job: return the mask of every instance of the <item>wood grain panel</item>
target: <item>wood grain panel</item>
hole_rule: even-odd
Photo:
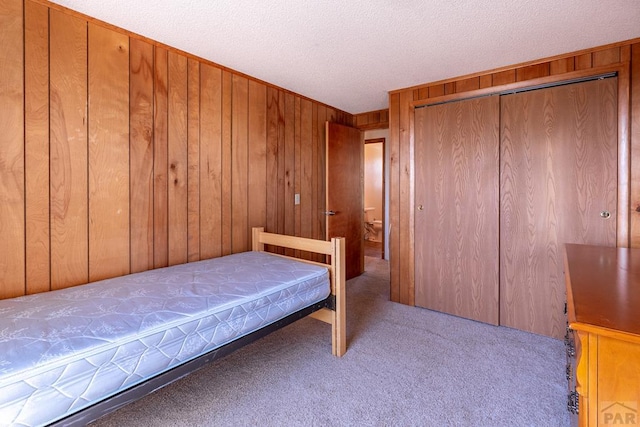
[[[417,210],[415,224],[415,282],[415,297],[416,305],[492,324],[498,324],[499,256],[499,212],[499,97],[493,96],[432,106],[415,110],[416,178],[416,205],[424,208]]]
[[[222,256],[222,70],[203,63],[201,67],[201,126],[200,179],[201,241],[201,258],[206,259]]]
[[[431,98],[437,97],[445,95],[444,86],[443,84],[439,84],[437,85],[429,86],[428,89],[428,97]]]
[[[294,156],[295,160],[294,165],[294,194],[301,195],[302,168],[301,155],[301,99],[297,96],[295,97],[294,118]],[[301,236],[301,204],[295,204],[295,197],[294,199],[294,218],[295,230],[294,235]],[[295,257],[300,257],[300,252],[296,251]]]
[[[480,81],[478,77],[471,78],[460,80],[456,82],[456,93],[465,92],[473,90],[476,90],[480,88]],[[419,97],[415,99],[420,99]]]
[[[515,68],[511,70],[506,70],[501,72],[493,73],[492,80],[493,86],[497,86],[512,83],[516,81],[516,73]]]
[[[222,203],[221,207],[222,211],[222,255],[227,255],[232,253],[232,155],[231,151],[232,147],[232,73],[223,70],[222,75],[222,181]]]
[[[272,180],[267,177],[267,86],[249,79],[248,96],[248,166],[248,236],[251,237],[251,227],[265,226],[267,221],[267,190]]]
[[[0,68],[2,75],[0,82],[0,127],[2,131],[0,135],[0,205],[0,231],[3,241],[0,247],[0,298],[17,296],[25,294],[25,177],[24,164],[25,160],[24,135],[24,71],[23,6],[21,1],[13,0],[1,0],[0,7]]]
[[[248,251],[251,246],[249,240],[250,234],[248,228],[248,171],[249,167],[248,158],[248,79],[234,75],[232,82],[233,86],[232,111],[232,144],[231,148],[232,164],[231,176],[232,188],[232,253]]]
[[[279,109],[278,105],[279,97],[279,91],[271,87],[267,87],[267,140],[266,177],[267,181],[266,192],[266,230],[276,232],[278,228],[278,178],[278,143]]]
[[[154,175],[154,268],[168,266],[168,134],[168,51],[156,46],[154,58],[154,163],[153,171]]]
[[[548,62],[537,64],[523,67],[516,69],[516,81],[520,81],[529,80],[542,77],[547,77],[550,73],[550,66]]]
[[[390,139],[389,146],[389,187],[390,191],[389,198],[389,242],[390,286],[390,300],[396,302],[400,302],[400,292],[406,285],[400,282],[400,260],[399,231],[400,211],[399,196],[400,190],[399,186],[400,168],[399,163],[400,141],[400,94],[396,93],[389,96]]]
[[[168,160],[169,164],[168,179],[168,261],[169,265],[185,263],[188,259],[188,193],[187,189],[188,179],[188,137],[187,133],[188,89],[188,62],[187,57],[170,51],[168,57]]]
[[[296,97],[290,93],[284,93],[284,149],[281,154],[283,156],[284,168],[283,210],[284,216],[284,234],[291,235],[295,235],[295,207],[294,203],[295,187],[295,174],[296,170],[295,155],[295,101]],[[287,249],[285,255],[294,256],[294,251]]]
[[[325,236],[320,234],[319,223],[320,216],[324,217],[319,208],[318,199],[318,158],[319,133],[317,128],[321,125],[318,120],[318,105],[312,102],[311,107],[311,164],[311,216],[311,237],[315,239],[320,239],[324,240]],[[323,257],[318,254],[313,254],[311,258],[312,260],[320,262]]]
[[[592,57],[591,53],[587,53],[581,55],[575,56],[575,70],[582,70],[592,68]]]
[[[88,62],[89,124],[88,128],[89,142],[88,150],[89,204],[89,281],[95,281],[130,273],[129,150],[129,41],[128,37],[109,29],[90,23],[88,27]]]
[[[363,132],[355,128],[330,122],[326,126],[326,202],[327,208],[334,211],[335,215],[327,216],[327,240],[336,237],[345,237],[346,275],[347,280],[364,273],[363,229],[364,219],[364,149]]]
[[[565,331],[562,250],[564,243],[580,243],[616,246],[617,120],[617,79],[606,79],[503,96],[501,108],[501,182],[500,219],[501,324],[561,339]],[[612,214],[610,219],[602,219],[599,212],[607,210]]]
[[[399,230],[398,228],[400,258],[399,263],[400,275],[399,280],[406,285],[400,294],[400,302],[410,305],[414,305],[415,298],[414,283],[414,254],[413,201],[414,179],[413,169],[414,149],[412,141],[414,132],[411,128],[411,115],[413,110],[409,104],[413,101],[411,92],[400,93],[400,130],[399,165],[400,170],[399,185],[399,203],[400,207],[399,218]]]
[[[315,220],[317,231],[317,239],[326,239],[326,218],[324,214],[326,210],[326,149],[326,107],[323,105],[318,105],[317,110],[317,143],[316,160],[315,164],[316,168],[316,211],[317,215]],[[324,261],[323,257],[319,255],[318,261]]]
[[[312,130],[313,114],[312,102],[302,98],[300,108],[300,167],[300,175],[301,179],[300,186],[300,215],[301,219],[300,230],[300,236],[311,238],[312,234],[313,215],[312,208],[312,202],[314,191],[312,187],[313,181],[313,148]]]
[[[444,84],[444,91],[445,95],[451,94],[455,93],[455,82],[448,82]]]
[[[620,47],[614,47],[608,49],[600,50],[593,52],[592,56],[593,66],[595,67],[602,66],[619,63],[621,55],[620,54]]]
[[[25,117],[25,217],[26,293],[31,294],[50,290],[50,262],[49,157],[49,12],[47,7],[29,1],[24,3],[25,41],[24,62],[25,95],[24,99]]]
[[[50,190],[51,238],[51,288],[56,289],[88,282],[88,188],[87,165],[88,158],[87,119],[87,22],[51,9],[50,14]]]
[[[610,407],[615,402],[637,402],[639,396],[638,385],[640,381],[640,370],[637,365],[640,360],[640,345],[630,341],[604,336],[597,336],[598,344],[597,359],[588,361],[598,365],[597,383],[593,387],[598,389],[598,397],[595,401],[598,406],[597,413],[602,419],[602,425],[612,425],[619,424],[618,419],[610,424],[604,420],[604,414]],[[624,423],[631,420],[627,418]],[[635,410],[633,414],[637,416]],[[617,413],[616,409],[612,412]]]
[[[196,59],[188,58],[188,85],[187,142],[188,146],[187,173],[188,234],[187,238],[188,254],[188,261],[191,262],[200,260],[200,151],[200,64]]]
[[[130,149],[129,157],[130,163],[130,193],[131,255],[130,266],[131,272],[145,271],[154,268],[154,127],[153,123],[154,105],[154,50],[151,44],[131,37],[130,42],[129,105]]]
[[[278,161],[278,173],[277,186],[278,190],[277,197],[277,233],[281,234],[285,234],[285,198],[287,181],[286,180],[285,144],[285,125],[286,121],[285,114],[285,94],[283,91],[279,91],[277,109],[278,107],[278,130],[277,135],[278,141],[277,145]],[[279,248],[278,252],[281,252]]]
[[[631,46],[631,74],[630,78],[631,84],[630,92],[631,130],[631,167],[632,165],[630,189],[631,193],[630,198],[630,246],[635,248],[640,247],[640,112],[640,42]]]
[[[567,57],[569,58],[564,58],[552,61],[550,61],[549,65],[549,69],[550,75],[562,74],[569,72],[574,71],[575,67],[575,57]]]
[[[479,76],[479,87],[480,89],[484,88],[491,87],[493,83],[493,79],[491,74],[489,74],[485,75]]]

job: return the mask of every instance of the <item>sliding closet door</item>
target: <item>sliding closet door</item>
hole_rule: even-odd
[[[499,174],[499,97],[493,96],[415,109],[415,279],[415,303],[419,306],[493,324],[498,324],[499,256],[498,240]]]
[[[501,96],[501,123],[500,272],[500,324],[561,339],[565,332],[565,320],[563,312],[565,297],[563,269],[563,243],[576,243],[616,246],[617,124],[617,79],[612,78]]]

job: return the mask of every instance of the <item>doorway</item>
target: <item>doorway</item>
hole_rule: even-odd
[[[364,152],[364,240],[365,256],[388,260],[388,197],[388,154],[386,148],[389,133],[388,129],[379,129],[377,130],[369,130],[364,133],[365,146]]]

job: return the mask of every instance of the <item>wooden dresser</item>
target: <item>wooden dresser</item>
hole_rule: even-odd
[[[633,249],[567,244],[565,252],[565,270],[567,297],[567,334],[565,340],[567,351],[567,377],[569,384],[568,409],[574,413],[573,425],[588,426],[640,426],[640,249]]]

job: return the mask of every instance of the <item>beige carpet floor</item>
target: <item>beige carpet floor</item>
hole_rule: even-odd
[[[515,426],[540,426],[559,427],[569,425],[566,403],[567,386],[564,373],[565,365],[564,345],[560,341],[507,328],[492,326],[428,310],[389,302],[388,262],[367,256],[365,274],[348,282],[348,352],[343,358],[332,358],[329,326],[310,318],[303,319],[103,418],[94,423],[95,427],[118,426]]]

